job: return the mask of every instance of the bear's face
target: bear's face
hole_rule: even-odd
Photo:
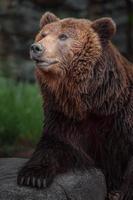
[[[77,24],[76,20],[72,20],[68,19],[70,20],[62,20],[45,25],[37,36],[36,38],[36,42],[42,46],[44,50],[43,51],[40,57],[41,62],[37,62],[37,66],[41,68],[42,70],[46,72],[51,71],[56,74],[65,75],[70,67],[73,60],[77,53],[81,51],[83,43],[84,38],[85,40],[85,35],[83,31],[82,31],[79,23]]]
[[[31,51],[31,56],[36,62],[37,68],[44,74],[48,74],[58,75],[58,78],[62,79],[66,76],[73,79],[73,81],[79,82],[87,77],[91,76],[93,67],[102,54],[102,50],[101,37],[103,44],[110,39],[114,32],[114,25],[112,21],[107,18],[99,20],[92,22],[88,20],[82,19],[67,18],[62,20],[58,19],[53,13],[47,13],[42,16],[40,23],[41,30],[36,37],[35,42],[32,46]]]
[[[86,61],[90,57],[95,53],[95,56],[93,56],[93,62],[99,57],[100,51],[100,43],[96,33],[95,34],[90,25],[91,24],[89,21],[85,20],[70,19],[66,19],[64,20],[58,20],[42,27],[41,31],[39,33],[36,38],[36,44],[40,45],[43,49],[40,55],[36,59],[36,55],[37,54],[33,55],[37,63],[37,66],[43,70],[45,72],[51,71],[51,72],[62,75],[64,76],[70,72],[70,70],[73,70],[78,61],[80,62],[78,59],[82,60]],[[88,40],[90,40],[91,41],[87,44],[87,48],[85,51],[85,45]],[[83,58],[84,55],[84,59],[78,57],[81,57],[80,55],[81,53]],[[87,56],[89,53],[89,57]]]

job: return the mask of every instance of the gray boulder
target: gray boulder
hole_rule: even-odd
[[[56,177],[53,183],[49,188],[41,190],[25,187],[21,187],[17,186],[16,182],[17,172],[19,168],[23,165],[26,160],[27,159],[13,158],[1,158],[0,161],[0,200],[55,200],[104,200],[106,195],[106,189],[104,177],[100,170],[94,169],[90,169],[90,171],[82,172],[76,171],[78,172],[70,172],[66,174]]]

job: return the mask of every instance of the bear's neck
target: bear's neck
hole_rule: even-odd
[[[103,51],[102,57],[101,57],[99,62],[97,63],[95,67],[101,69],[105,68],[104,74],[101,80],[95,90],[94,89],[91,95],[91,98],[88,98],[88,106],[90,106],[90,110],[91,109],[98,114],[109,115],[116,113],[117,113],[128,103],[129,99],[130,90],[132,82],[133,73],[133,69],[132,71],[130,70],[131,66],[131,65],[119,52],[114,46],[110,43],[106,49],[106,51]]]

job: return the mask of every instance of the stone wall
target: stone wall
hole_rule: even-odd
[[[4,75],[13,77],[18,80],[28,80],[33,81],[33,64],[29,58],[29,47],[32,42],[35,35],[38,30],[39,19],[43,13],[47,10],[52,11],[60,17],[74,16],[75,17],[86,17],[91,19],[95,19],[104,16],[110,16],[116,21],[118,29],[113,41],[119,48],[121,52],[125,54],[128,59],[133,60],[133,14],[132,10],[133,2],[132,0],[114,0],[116,1],[96,0],[91,1],[83,0],[63,0],[65,1],[57,0],[1,0],[0,3],[0,67]]]

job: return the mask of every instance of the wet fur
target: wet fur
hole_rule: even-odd
[[[42,137],[32,157],[19,173],[18,182],[21,185],[27,185],[39,187],[43,187],[51,183],[55,175],[79,168],[82,170],[94,166],[100,168],[105,175],[108,189],[108,192],[113,191],[120,191],[120,200],[133,200],[133,166],[132,162],[133,148],[133,65],[125,59],[113,45],[109,41],[108,43],[100,41],[101,48],[96,60],[90,57],[86,56],[88,48],[87,46],[89,37],[87,37],[80,55],[76,55],[72,62],[69,71],[64,70],[65,76],[64,80],[56,79],[49,74],[44,73],[36,68],[36,74],[44,101],[45,122]],[[33,185],[33,176],[36,178]],[[99,47],[98,45],[96,48],[96,52]]]

